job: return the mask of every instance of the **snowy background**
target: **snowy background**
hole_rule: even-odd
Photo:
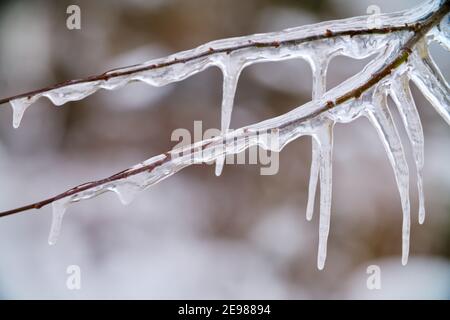
[[[215,177],[213,165],[194,166],[151,188],[125,208],[112,193],[68,208],[60,239],[54,247],[47,244],[51,215],[50,208],[0,219],[0,298],[78,299],[83,298],[306,298],[450,298],[450,129],[418,92],[413,88],[425,132],[425,187],[427,218],[424,225],[418,226],[414,167],[411,162],[412,229],[410,262],[403,268],[401,264],[401,206],[393,174],[386,155],[374,129],[363,119],[335,129],[335,142],[332,222],[325,270],[317,271],[316,264],[318,233],[317,212],[312,222],[306,222],[305,215],[311,151],[309,138],[293,141],[280,155],[280,172],[273,176],[261,176],[257,165],[226,165],[222,177]],[[362,1],[326,0],[319,1],[271,0],[226,1],[222,0],[159,0],[105,1],[1,1],[0,6],[0,97],[8,96],[61,81],[104,72],[109,69],[133,64],[196,46],[214,39],[271,31],[326,20],[365,14],[368,5],[378,5],[383,12],[405,9],[421,1],[366,0]],[[46,99],[41,99],[27,111],[19,130],[11,126],[12,110],[5,104],[0,110],[0,210],[5,210],[39,200],[84,182],[104,177],[171,148],[176,143],[170,141],[171,131],[177,128],[193,129],[193,120],[203,120],[203,128],[218,128],[220,119],[221,75],[219,69],[209,69],[184,81],[161,88],[153,88],[141,83],[112,92],[101,91],[82,101],[55,107]],[[311,100],[311,72],[305,61],[287,61],[255,65],[245,69],[239,83],[231,127],[238,127],[278,115]],[[362,68],[365,62],[338,57],[330,63],[328,84],[331,88]],[[66,8],[70,3],[81,6],[82,28],[79,32],[66,29]],[[66,269],[70,264],[81,267],[82,290],[68,290]],[[368,290],[366,268],[377,264],[381,269],[381,290]],[[432,53],[448,80],[450,73],[449,55],[439,48],[433,48]]]

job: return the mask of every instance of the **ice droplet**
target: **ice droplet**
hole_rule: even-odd
[[[52,203],[52,220],[51,227],[49,235],[48,240],[49,245],[54,245],[56,242],[60,233],[63,219],[67,206],[68,202],[66,198],[63,198]]]
[[[13,126],[16,130],[19,127],[24,114],[27,109],[31,104],[31,103],[27,101],[29,99],[25,98],[18,98],[20,99],[11,100],[10,103],[11,106],[13,111]]]
[[[450,51],[450,13],[449,13],[441,20],[440,24],[434,27],[431,32],[431,36],[432,40],[436,41],[443,47],[447,50]]]

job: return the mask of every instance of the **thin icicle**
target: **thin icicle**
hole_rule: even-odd
[[[313,78],[312,95],[312,100],[320,100],[326,91],[326,77],[328,65],[330,60],[330,56],[311,55],[308,60],[311,66]],[[319,178],[320,156],[320,145],[316,138],[312,137],[312,153],[309,185],[308,190],[308,197],[306,214],[306,218],[309,222],[312,218],[314,210],[315,197],[317,188],[317,183]]]
[[[243,66],[240,60],[235,61],[232,56],[226,55],[222,60],[220,65],[223,75],[223,94],[221,108],[221,131],[223,135],[230,129],[231,118],[233,107],[236,90],[239,77],[243,67]],[[225,157],[219,157],[216,162],[215,172],[216,176],[220,176],[222,172],[224,163],[225,161]]]
[[[424,146],[424,138],[423,131],[419,115],[409,87],[409,79],[406,75],[402,75],[392,80],[390,94],[397,106],[410,141],[416,166],[417,176],[417,181],[419,201],[419,223],[423,224],[425,217],[424,192],[423,187]]]
[[[68,202],[68,198],[63,198],[52,203],[52,222],[48,240],[49,245],[54,245],[56,242],[60,233],[63,219],[67,206]]]
[[[322,131],[319,137],[320,145],[320,208],[319,231],[319,240],[317,264],[318,269],[322,270],[325,264],[327,253],[327,244],[330,226],[332,191],[332,162],[333,140],[333,125],[327,126],[327,130]]]
[[[427,99],[450,126],[450,91],[449,86],[429,54],[425,42],[422,42],[417,45],[418,54],[415,50],[411,56],[409,63],[411,67],[409,72],[412,80],[414,81]]]
[[[310,177],[308,191],[308,197],[306,215],[306,220],[311,221],[313,216],[314,208],[315,197],[317,188],[317,184],[319,176],[320,160],[320,146],[318,141],[315,140],[317,139],[313,137],[311,138],[312,144],[312,153],[311,162]]]
[[[372,124],[376,129],[379,136],[384,146],[391,164],[393,168],[401,200],[403,214],[402,235],[402,263],[404,266],[407,262],[409,253],[410,226],[410,211],[409,188],[409,172],[407,163],[399,135],[387,104],[387,98],[383,88],[378,87],[373,96],[372,105],[368,108],[367,113],[368,118]]]

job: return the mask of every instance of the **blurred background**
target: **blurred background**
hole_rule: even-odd
[[[59,242],[54,247],[46,244],[52,215],[50,207],[0,219],[0,299],[180,298],[290,299],[339,298],[450,298],[450,129],[413,85],[413,91],[423,123],[426,142],[425,189],[427,217],[424,225],[418,226],[415,168],[410,156],[412,215],[411,252],[408,266],[401,266],[401,206],[393,174],[386,155],[375,131],[364,118],[335,128],[335,141],[332,221],[325,270],[317,271],[318,211],[310,223],[305,218],[311,149],[309,138],[301,138],[288,145],[280,154],[280,169],[277,175],[261,177],[259,165],[226,165],[222,177],[216,177],[210,164],[192,166],[146,191],[128,206],[122,206],[113,193],[68,207]],[[257,0],[235,1],[226,0],[38,1],[13,1],[0,2],[0,98],[64,81],[78,78],[160,57],[216,39],[270,31],[328,20],[366,14],[369,5],[377,5],[384,12],[406,9],[421,1],[355,0]],[[46,99],[41,99],[27,111],[19,129],[12,129],[12,109],[4,104],[0,110],[0,211],[6,210],[45,198],[84,182],[105,177],[170,149],[176,143],[169,140],[175,128],[193,129],[194,120],[203,120],[203,128],[219,128],[222,81],[219,69],[211,68],[184,81],[157,89],[138,82],[113,92],[101,91],[81,101],[55,107]],[[282,62],[258,64],[245,69],[239,82],[232,121],[233,129],[284,113],[311,99],[311,69],[302,59]],[[367,62],[340,57],[331,61],[328,76],[328,88],[333,87],[361,69]],[[72,3],[81,7],[81,30],[68,30],[66,9]],[[381,268],[381,290],[367,290],[367,270],[371,264]],[[81,269],[81,290],[67,290],[68,265],[78,265]],[[447,79],[450,73],[448,54],[441,48],[432,46],[432,54]],[[407,141],[403,127],[399,126],[403,139]]]

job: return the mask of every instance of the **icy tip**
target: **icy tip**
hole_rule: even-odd
[[[16,122],[17,121],[13,121],[13,127],[14,129],[18,129],[20,125],[20,121]]]
[[[406,266],[408,262],[408,256],[403,256],[402,259],[402,266]]]
[[[19,127],[23,117],[24,113],[29,106],[29,104],[23,102],[23,101],[19,99],[17,100],[12,100],[10,103],[11,106],[13,111],[13,119],[12,124],[14,129],[20,128]]]
[[[307,221],[311,221],[313,217],[313,210],[308,207],[307,210],[306,215],[306,219]]]
[[[215,175],[218,177],[221,176],[223,169],[224,163],[224,159],[222,158],[218,158],[216,161],[215,171]]]
[[[318,270],[323,270],[325,265],[325,258],[320,256],[319,255],[317,262],[317,266]]]
[[[425,221],[425,211],[422,207],[421,210],[419,212],[419,220],[418,218],[419,224],[421,224],[422,225]]]
[[[324,268],[324,263],[322,262],[318,262],[317,266],[318,270],[322,271]]]

